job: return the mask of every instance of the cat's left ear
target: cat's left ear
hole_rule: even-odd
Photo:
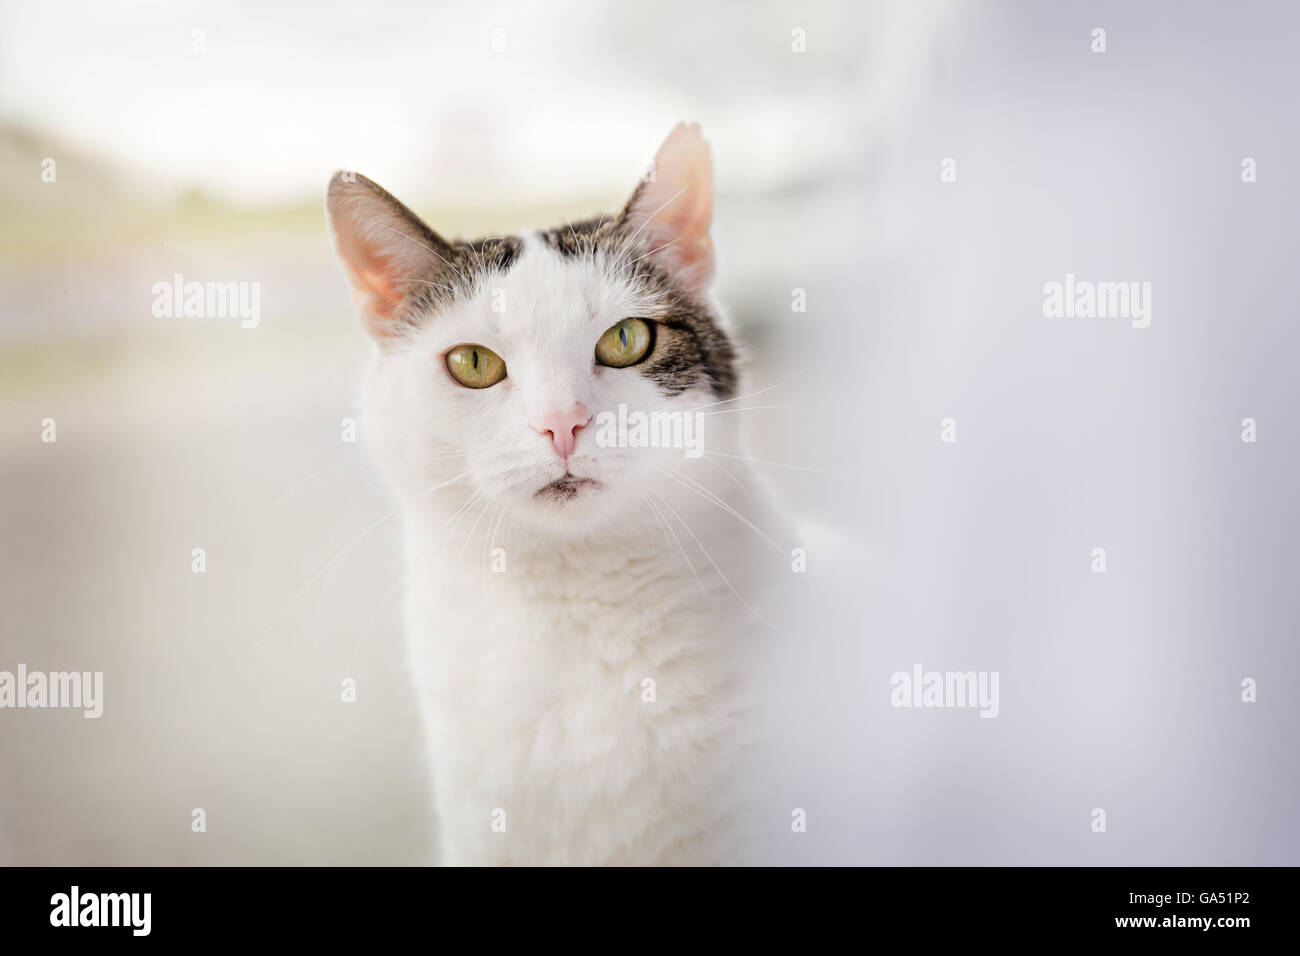
[[[326,194],[328,221],[338,254],[352,285],[357,309],[366,331],[381,346],[398,339],[412,316],[413,306],[422,287],[444,285],[455,254],[449,245],[412,212],[379,185],[359,174],[341,171],[332,178]]]
[[[713,173],[710,151],[698,124],[679,123],[670,133],[658,151],[652,166],[624,209],[620,222],[625,235],[636,235],[638,245],[644,247],[651,258],[665,267],[682,286],[692,293],[703,294],[714,274],[714,255],[710,232],[713,214]]]

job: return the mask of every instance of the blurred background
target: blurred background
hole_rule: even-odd
[[[619,207],[673,122],[700,120],[717,163],[719,288],[750,355],[750,388],[785,406],[748,415],[755,457],[785,509],[862,542],[865,556],[810,564],[801,631],[789,634],[770,691],[778,750],[763,790],[774,862],[895,864],[1298,863],[1297,671],[1296,318],[1289,282],[1297,249],[1296,10],[1287,4],[1125,3],[760,2],[742,4],[414,3],[0,3],[0,669],[104,671],[104,717],[57,710],[0,710],[0,864],[423,863],[430,853],[427,780],[399,643],[397,527],[379,522],[392,506],[359,446],[340,440],[368,354],[326,235],[320,197],[332,170],[353,167],[386,186],[444,235],[477,236],[587,216]],[[912,668],[1000,672],[1001,716],[891,708],[890,676]],[[1043,317],[1043,284],[1065,278],[1152,282],[1152,323]],[[154,283],[185,279],[260,283],[261,321],[154,317]],[[338,702],[342,678],[357,680],[357,704]],[[808,811],[808,832],[790,833],[792,807]],[[1242,679],[1259,681],[1258,703],[1241,702]],[[1242,418],[1257,419],[1258,442],[1240,441]],[[1107,549],[1107,573],[1090,571],[1095,547]],[[191,833],[192,809],[206,810],[207,833]],[[1107,810],[1107,833],[1091,830],[1093,808]],[[1258,181],[1242,183],[1243,158],[1257,161]],[[205,549],[206,573],[192,573],[192,549]]]

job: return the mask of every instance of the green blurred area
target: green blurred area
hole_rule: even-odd
[[[0,125],[0,398],[13,401],[57,386],[74,390],[111,378],[144,385],[179,376],[183,388],[189,376],[265,370],[294,357],[356,349],[349,297],[330,248],[321,196],[294,196],[278,204],[244,205],[193,188],[168,196],[96,156],[28,128]],[[470,238],[581,218],[617,207],[624,197],[591,195],[560,204],[494,204],[490,195],[477,202],[428,204],[402,196],[432,227],[449,238]],[[197,280],[258,281],[262,286],[262,322],[255,331],[230,327],[236,320],[157,319],[151,314],[152,286],[178,272]],[[52,183],[43,180],[45,158],[55,158]]]
[[[136,244],[151,247],[174,239],[237,243],[256,236],[323,236],[325,223],[322,199],[326,182],[321,182],[321,196],[293,196],[279,203],[252,206],[234,203],[194,187],[173,196],[151,191],[150,184],[113,167],[105,160],[39,132],[19,126],[0,124],[0,262],[9,267],[71,255],[99,256]],[[496,205],[489,194],[464,203],[424,203],[403,193],[401,198],[446,238],[474,238],[594,215],[617,207],[626,196],[594,193],[557,203]],[[53,183],[41,179],[45,158],[55,159]]]

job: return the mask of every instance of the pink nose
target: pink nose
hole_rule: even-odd
[[[591,421],[591,415],[585,405],[576,402],[566,410],[547,412],[531,423],[532,428],[544,436],[550,435],[557,453],[566,460],[572,455],[576,445],[576,433]]]

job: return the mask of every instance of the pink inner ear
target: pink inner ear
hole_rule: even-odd
[[[351,277],[358,293],[366,295],[370,300],[370,308],[383,318],[390,318],[402,300],[402,291],[396,282],[380,267],[367,267],[360,268],[350,267]]]
[[[710,153],[697,125],[678,124],[669,135],[657,153],[654,166],[654,179],[644,185],[635,196],[628,217],[630,226],[640,229],[657,257],[671,268],[682,283],[695,291],[702,291],[712,277],[714,261],[710,230],[713,212],[713,174]]]
[[[393,339],[401,333],[401,315],[408,303],[415,284],[436,273],[439,266],[447,263],[451,248],[393,196],[358,174],[336,173],[326,193],[327,211],[338,254],[352,288],[359,316],[370,335],[379,340]]]
[[[405,290],[396,276],[397,263],[389,256],[381,254],[354,235],[349,235],[341,245],[342,260],[353,287],[355,303],[371,335],[390,337],[396,332],[392,320],[404,297]]]

